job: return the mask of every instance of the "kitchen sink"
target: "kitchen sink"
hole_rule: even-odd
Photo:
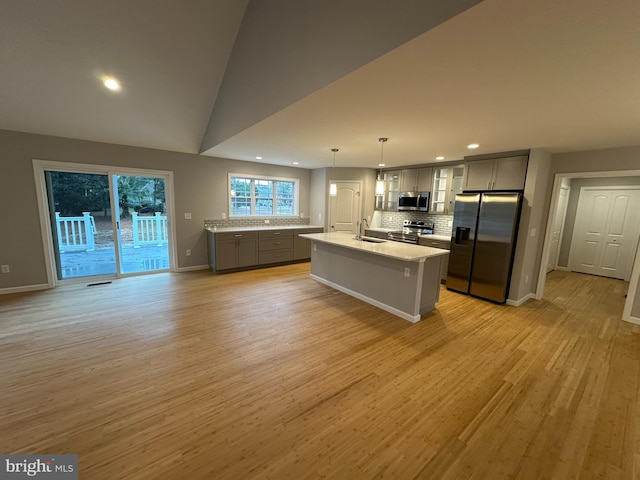
[[[368,237],[363,237],[362,236],[361,241],[372,243],[385,243],[386,241],[386,240]]]

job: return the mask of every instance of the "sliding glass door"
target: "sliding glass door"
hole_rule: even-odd
[[[170,270],[170,240],[167,211],[167,177],[153,174],[135,175],[120,172],[90,173],[43,168],[47,201],[56,279],[60,281],[89,277],[114,276]]]
[[[113,175],[113,183],[117,200],[117,220],[116,225],[120,257],[120,273],[137,273],[169,269],[169,253],[165,187],[165,178],[153,177]]]

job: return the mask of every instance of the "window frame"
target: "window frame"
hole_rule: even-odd
[[[227,180],[228,218],[252,218],[295,217],[299,215],[299,179],[295,178],[277,177],[259,175],[236,173],[229,173]],[[233,178],[244,179],[251,180],[250,185],[250,197],[243,198],[250,198],[250,213],[246,215],[232,213],[233,197],[231,193],[231,182]],[[272,198],[273,206],[271,215],[261,214],[256,214],[256,199],[258,198],[255,192],[255,182],[256,180],[273,182],[272,187]],[[278,204],[277,187],[276,182],[287,182],[293,184],[293,212],[290,214],[277,214]]]

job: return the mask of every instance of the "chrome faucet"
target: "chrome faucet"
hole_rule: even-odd
[[[369,227],[368,222],[366,218],[361,219],[363,220],[358,221],[357,226],[358,231],[355,237],[356,240],[361,241],[363,236],[362,231],[362,227],[364,223],[366,225],[365,229]]]

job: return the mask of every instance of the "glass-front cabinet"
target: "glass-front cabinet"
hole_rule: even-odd
[[[447,207],[447,202],[449,186],[450,168],[446,167],[444,168],[435,168],[433,174],[433,185],[431,193],[431,207],[430,209],[431,213],[446,213]]]
[[[464,165],[451,166],[438,168],[434,168],[433,173],[433,180],[431,194],[431,205],[430,212],[437,214],[453,214],[455,203],[455,194],[462,192]]]
[[[398,196],[400,191],[401,171],[387,171],[379,174],[376,182],[375,209],[378,210],[389,210],[393,211],[397,210],[398,204]]]
[[[455,198],[457,193],[462,193],[463,189],[464,169],[464,165],[461,165],[452,167],[451,184],[449,195],[448,213],[453,215],[455,208]]]

